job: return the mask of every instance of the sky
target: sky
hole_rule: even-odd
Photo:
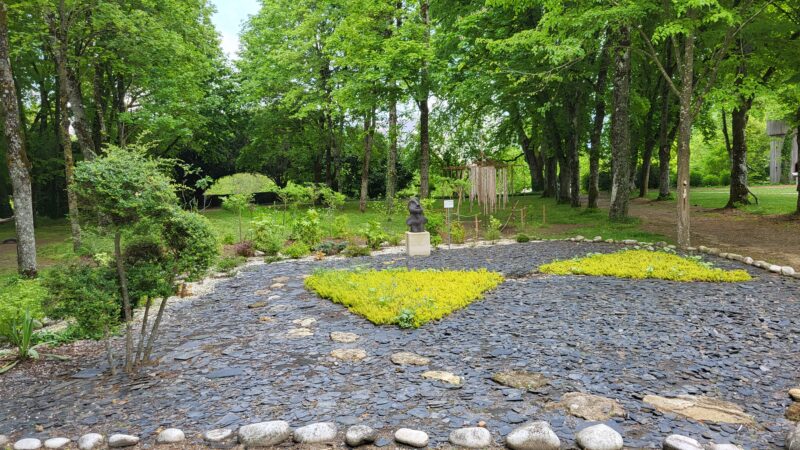
[[[239,41],[239,34],[243,23],[249,15],[256,14],[260,7],[259,0],[210,0],[217,10],[212,17],[213,22],[221,36],[221,47],[230,60],[238,57]]]

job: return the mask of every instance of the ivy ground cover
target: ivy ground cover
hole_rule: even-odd
[[[430,321],[439,319],[481,298],[485,292],[496,287],[504,280],[501,274],[483,269],[471,271],[387,269],[389,270],[330,270],[318,271],[305,280],[306,287],[315,292],[321,297],[343,305],[353,312],[362,316],[376,324],[396,324],[405,328],[416,328]]]

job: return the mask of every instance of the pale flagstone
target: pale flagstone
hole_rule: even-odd
[[[559,402],[546,405],[550,409],[563,409],[571,415],[592,421],[604,421],[614,417],[621,417],[625,415],[625,412],[621,405],[616,400],[596,395],[578,392],[568,392],[562,396]]]
[[[109,437],[108,442],[109,447],[113,448],[117,448],[133,446],[139,443],[139,438],[135,436],[123,434],[114,434]]]
[[[302,444],[308,444],[323,443],[332,441],[336,438],[338,431],[337,426],[332,422],[324,422],[322,423],[315,423],[295,429],[293,437],[295,442]]]
[[[312,330],[308,328],[293,328],[288,331],[287,336],[291,338],[298,338],[312,336],[314,334]]]
[[[478,427],[471,427],[467,428],[463,428],[452,431],[449,436],[449,440],[451,444],[461,447],[470,448],[486,448],[491,446],[492,442],[491,433],[486,428]]]
[[[11,441],[10,440],[8,437],[8,436],[0,434],[0,446],[2,446],[7,444]]]
[[[334,331],[330,333],[330,337],[332,341],[340,343],[352,343],[359,339],[359,335],[355,334],[356,333]]]
[[[291,437],[292,431],[288,423],[284,421],[269,421],[242,426],[238,432],[239,442],[247,448],[252,447],[268,447],[280,444]]]
[[[377,431],[370,427],[365,425],[355,425],[348,428],[345,438],[346,444],[352,447],[355,447],[366,444],[370,444],[376,440],[378,435]]]
[[[705,450],[743,450],[743,448],[739,446],[733,444],[727,443],[718,444],[714,443],[710,443],[712,444],[707,445]]]
[[[540,373],[515,370],[513,371],[500,372],[492,375],[492,380],[503,385],[519,389],[535,390],[548,384],[548,380]]]
[[[13,450],[36,450],[42,448],[42,443],[39,439],[31,438],[24,438],[24,439],[17,440],[13,446]]]
[[[331,352],[331,356],[335,358],[340,360],[352,362],[359,361],[367,357],[366,351],[362,349],[336,349]]]
[[[179,429],[173,428],[169,428],[160,432],[157,437],[157,443],[174,443],[181,442],[185,440],[185,435],[183,431]]]
[[[308,328],[316,323],[318,321],[314,318],[309,318],[296,319],[291,322],[295,324],[302,328]]]
[[[664,450],[703,450],[703,448],[697,440],[693,439],[685,436],[673,434],[666,437],[663,443],[662,448]]]
[[[270,287],[270,289],[280,289],[286,286],[285,285],[284,283],[276,282],[278,283],[273,283]]]
[[[786,450],[800,450],[800,424],[796,424],[795,428],[787,435],[786,442]]]
[[[411,352],[399,352],[391,355],[390,359],[394,364],[401,365],[414,365],[421,366],[428,365],[431,359]]]
[[[78,442],[78,446],[80,450],[93,450],[102,447],[104,441],[104,437],[97,433],[89,433],[81,436]]]
[[[446,371],[427,371],[421,374],[423,378],[441,381],[455,385],[459,385],[463,382],[461,377]]]
[[[732,403],[704,396],[683,395],[671,398],[652,395],[648,395],[643,398],[645,403],[652,405],[661,412],[669,412],[703,422],[746,424],[754,424],[753,418],[744,412],[741,407]]]
[[[290,281],[290,277],[286,276],[280,276],[273,279],[273,283],[284,283],[284,284]]]

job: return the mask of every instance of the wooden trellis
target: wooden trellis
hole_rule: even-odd
[[[503,209],[507,206],[509,193],[509,180],[513,184],[513,166],[509,164],[490,161],[484,161],[464,166],[451,166],[444,169],[453,178],[462,179],[467,172],[471,187],[469,197],[471,208],[473,202],[477,202],[482,208],[484,214],[493,214],[500,204]]]

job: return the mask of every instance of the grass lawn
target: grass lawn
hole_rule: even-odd
[[[553,238],[574,236],[580,234],[590,238],[600,234],[603,238],[649,240],[666,240],[663,236],[642,231],[637,220],[621,223],[608,221],[606,209],[589,211],[584,208],[572,208],[568,205],[557,205],[553,199],[543,199],[536,195],[511,196],[507,208],[497,211],[495,215],[506,225],[503,231],[507,237],[521,232],[535,238]],[[40,219],[37,224],[37,249],[40,267],[44,268],[75,258],[69,237],[69,226],[66,220]],[[390,234],[400,234],[407,230],[405,223],[406,214],[395,213],[388,219],[381,201],[370,202],[365,213],[358,212],[358,201],[349,201],[335,214],[348,216],[348,228],[352,234],[357,235],[362,227],[372,221],[380,221],[385,231]],[[238,240],[238,220],[234,213],[221,209],[213,209],[205,212],[221,240]],[[303,214],[303,209],[284,211],[282,206],[268,206],[260,205],[243,214],[242,224],[244,239],[251,235],[250,220],[264,213],[275,214],[278,219],[290,223],[294,215]],[[463,202],[458,219],[464,223],[467,239],[475,239],[474,222],[476,215],[479,221],[479,238],[485,230],[489,218],[481,213],[476,205],[471,212],[468,202]],[[0,276],[12,274],[16,271],[16,254],[13,245],[2,245],[0,249]],[[91,248],[91,253],[111,251],[111,241],[86,234],[83,242]],[[0,240],[14,236],[13,222],[0,225]],[[323,233],[328,236],[331,218],[325,210],[321,209]],[[444,213],[441,200],[437,200],[433,212]],[[455,209],[451,214],[451,220],[456,220]],[[524,225],[521,214],[524,209]]]
[[[750,188],[758,198],[759,205],[753,204],[741,207],[740,209],[749,213],[767,215],[790,214],[796,211],[798,193],[794,185],[771,185],[767,186],[751,186]],[[729,187],[692,188],[690,193],[691,203],[706,208],[714,209],[723,208],[727,203],[729,196]],[[653,199],[657,198],[657,190],[649,192],[649,197]]]

